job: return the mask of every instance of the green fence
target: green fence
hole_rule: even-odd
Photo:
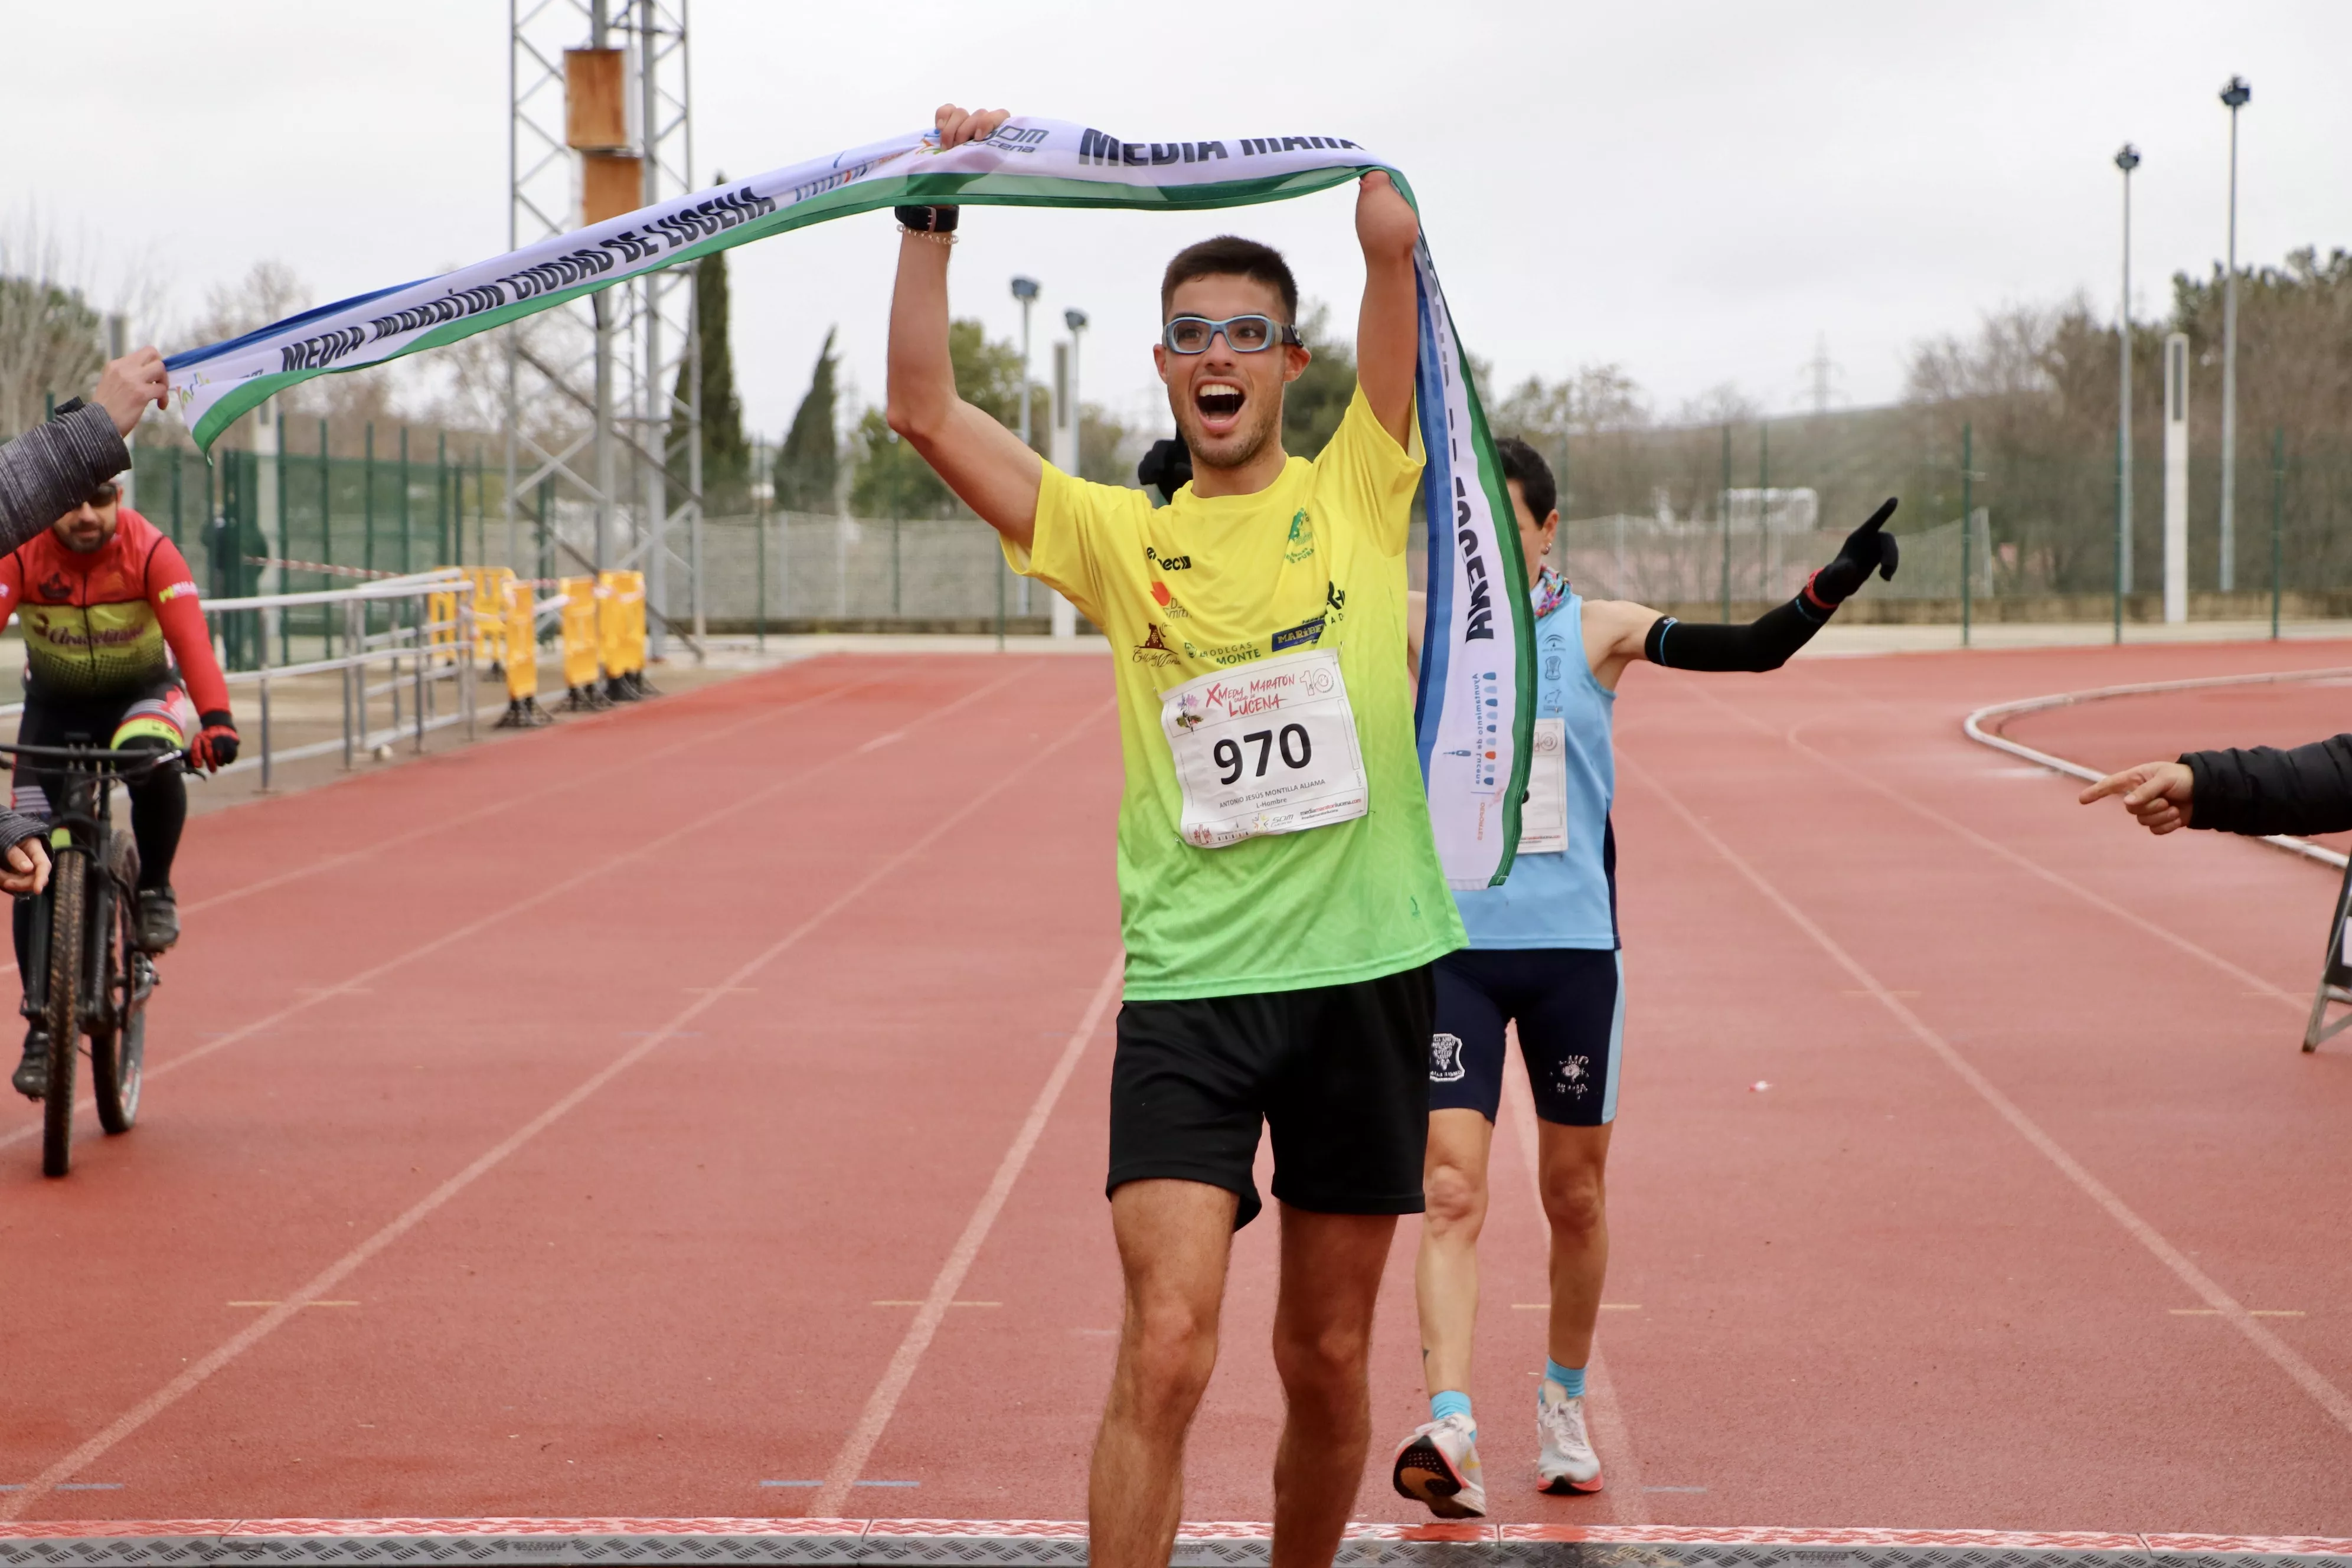
[[[485,547],[503,537],[503,470],[495,473],[478,448],[453,454],[445,437],[435,436],[430,447],[400,430],[385,441],[386,451],[353,457],[285,451],[266,457],[248,450],[216,450],[212,463],[190,449],[146,445],[134,451],[133,507],[178,544],[207,598],[345,588],[367,577],[483,562]],[[299,647],[327,654],[339,650],[345,633],[340,607],[303,605],[275,616],[273,661],[291,662]],[[234,616],[222,626],[224,652],[232,668],[252,668],[257,658],[251,616]],[[389,607],[378,607],[367,629],[377,632]]]
[[[1997,437],[1970,423],[1900,409],[1707,428],[1535,438],[1563,476],[1559,558],[1591,591],[1689,608],[1762,604],[1790,595],[1885,496],[1899,496],[1903,568],[1895,583],[1874,583],[1852,618],[2157,620],[2162,617],[2165,463],[2160,433],[2135,442],[2128,552],[2118,550],[2120,473],[2113,443],[2061,442],[2025,429]],[[2249,429],[2237,453],[2231,568],[2224,583],[2220,531],[2220,468],[2216,443],[2201,440],[2189,450],[2187,517],[2189,612],[2192,619],[2352,616],[2352,443]]]

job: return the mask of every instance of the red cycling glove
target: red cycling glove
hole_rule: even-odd
[[[203,728],[188,747],[188,757],[191,764],[206,772],[215,772],[233,763],[238,755],[239,737],[230,712],[225,710],[207,712],[201,716]]]

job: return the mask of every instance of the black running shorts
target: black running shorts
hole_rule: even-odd
[[[1623,1027],[1622,952],[1607,949],[1464,950],[1445,955],[1435,966],[1436,1017],[1428,1062],[1432,1110],[1475,1109],[1492,1122],[1497,1112],[1506,1060],[1505,1026],[1515,1022],[1538,1115],[1546,1121],[1572,1126],[1603,1126],[1615,1119]]]
[[[1427,965],[1376,979],[1342,985],[1198,999],[1127,1002],[1120,1010],[1112,1079],[1108,1191],[1135,1180],[1173,1177],[1222,1187],[1237,1194],[1236,1229],[1256,1216],[1263,1205],[1252,1177],[1262,1121],[1270,1131],[1275,1164],[1273,1194],[1286,1205],[1315,1213],[1392,1215],[1422,1212],[1433,1006],[1432,971]]]

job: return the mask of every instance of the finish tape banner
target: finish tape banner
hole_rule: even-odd
[[[207,448],[231,422],[278,392],[317,375],[355,370],[460,340],[652,271],[815,223],[902,204],[1202,210],[1256,204],[1318,192],[1384,168],[1411,199],[1404,177],[1349,140],[1322,134],[1140,143],[1067,122],[1016,117],[990,137],[942,153],[929,133],[903,136],[672,200],[444,275],[342,300],[166,361],[173,391],[199,447]],[[1440,859],[1456,889],[1500,884],[1511,868],[1527,779],[1534,694],[1531,617],[1523,563],[1500,466],[1424,240],[1416,252],[1422,323],[1416,399],[1425,456],[1430,576],[1416,728]]]

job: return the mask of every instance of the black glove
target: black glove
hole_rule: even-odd
[[[232,715],[227,710],[215,710],[201,715],[202,730],[188,749],[189,762],[206,772],[215,772],[234,763],[238,753],[239,737],[234,726]]]
[[[1881,531],[1898,506],[1896,499],[1891,497],[1862,525],[1846,537],[1836,558],[1814,574],[1808,585],[1808,593],[1824,607],[1834,607],[1864,585],[1874,571],[1888,581],[1896,574],[1900,550],[1896,538]]]
[[[1181,436],[1156,441],[1138,465],[1137,475],[1139,484],[1160,489],[1164,500],[1171,500],[1175,492],[1193,479],[1192,465],[1189,448]]]
[[[950,234],[957,229],[960,219],[960,207],[951,205],[901,205],[894,208],[894,215],[901,225],[914,232]]]

